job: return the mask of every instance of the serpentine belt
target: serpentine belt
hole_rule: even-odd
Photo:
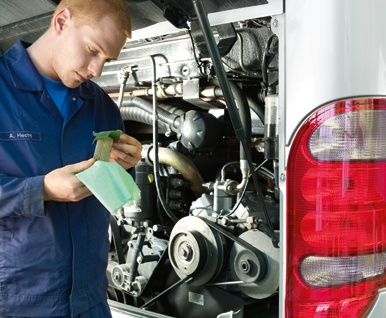
[[[227,231],[225,229],[211,221],[205,218],[197,216],[203,221],[210,227],[218,232],[222,234],[234,242],[246,249],[249,250],[256,256],[260,263],[260,274],[257,280],[257,281],[261,279],[265,275],[266,271],[266,264],[265,259],[261,251],[254,246],[244,240],[239,238]]]

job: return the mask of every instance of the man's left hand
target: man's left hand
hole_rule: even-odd
[[[119,142],[114,142],[111,152],[110,158],[109,162],[115,162],[122,166],[126,170],[136,165],[140,161],[141,157],[142,146],[139,141],[132,137],[122,132],[121,133]]]

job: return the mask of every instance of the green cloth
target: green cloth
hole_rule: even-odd
[[[131,175],[118,164],[109,162],[100,161],[96,161],[91,167],[75,175],[78,177],[106,208],[111,213],[113,213],[123,206],[126,205],[131,206],[135,201],[140,199],[140,192]]]
[[[110,137],[116,142],[119,141],[120,133],[121,135],[121,130],[118,130],[114,131],[106,131],[100,132],[98,133],[93,141],[94,144],[95,142],[95,141],[101,138],[105,138]]]

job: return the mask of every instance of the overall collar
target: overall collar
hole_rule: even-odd
[[[11,48],[4,54],[5,62],[8,68],[11,77],[14,83],[17,88],[30,91],[45,91],[44,82],[29,56],[26,50],[31,44],[20,40]],[[82,99],[90,99],[96,96],[88,87],[87,83],[83,83],[74,89]]]

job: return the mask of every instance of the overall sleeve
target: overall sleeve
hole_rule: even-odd
[[[43,191],[43,186],[44,176],[38,176],[26,178],[19,178],[11,177],[0,173],[0,218],[25,216],[44,217],[45,215]]]

